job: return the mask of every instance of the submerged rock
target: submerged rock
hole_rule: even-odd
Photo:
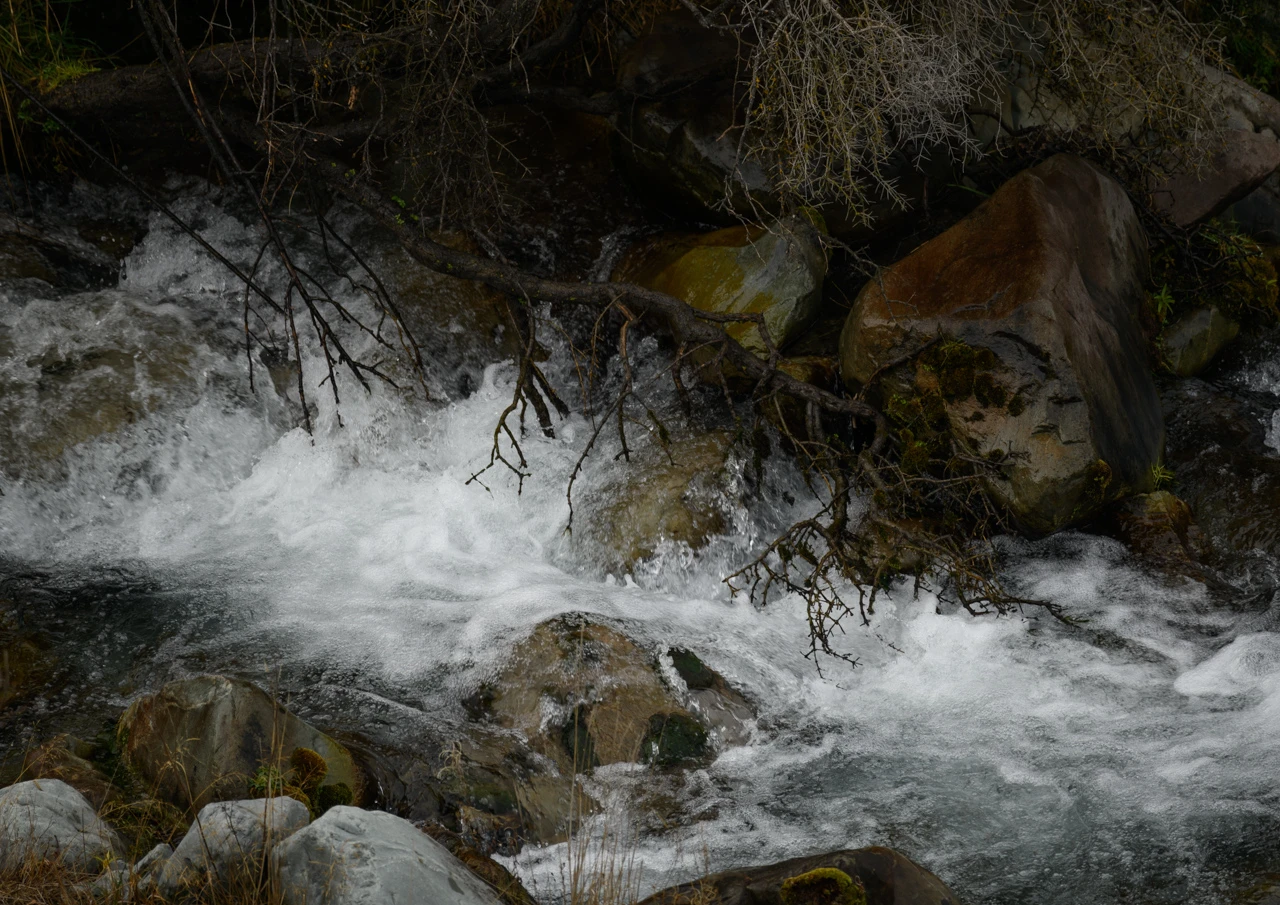
[[[271,857],[273,879],[285,905],[381,905],[392,902],[402,905],[499,905],[495,893],[437,842],[405,820],[386,813],[365,811],[348,807],[335,807],[321,818],[278,844]]]
[[[203,807],[181,842],[157,869],[156,886],[164,895],[171,895],[186,886],[220,886],[228,889],[238,881],[256,881],[262,870],[263,860],[275,846],[309,823],[310,817],[306,806],[292,798],[277,798],[218,802]]]
[[[62,289],[80,289],[101,288],[115,283],[120,269],[119,260],[100,246],[111,248],[114,243],[88,241],[71,231],[50,232],[4,212],[0,212],[0,280],[36,279]]]
[[[646,240],[631,249],[614,274],[615,280],[630,282],[672,295],[699,309],[722,314],[762,314],[772,342],[780,349],[814,318],[820,302],[827,264],[818,229],[802,218],[790,218],[762,227],[734,226],[704,235],[668,235]],[[756,324],[726,324],[726,331],[750,350],[763,357],[768,353]]]
[[[0,871],[14,871],[33,861],[59,862],[72,871],[85,872],[94,871],[103,863],[123,854],[123,845],[116,833],[99,818],[91,804],[70,785],[58,779],[37,779],[19,783],[0,790]]]
[[[1204,371],[1222,349],[1239,335],[1241,324],[1223,314],[1217,306],[1207,306],[1189,313],[1164,329],[1158,340],[1161,351],[1170,369],[1180,377],[1193,377]]]
[[[887,269],[859,293],[841,335],[841,368],[845,381],[881,392],[917,395],[938,408],[951,434],[976,456],[1006,462],[1002,475],[987,484],[1025,532],[1042,535],[1087,519],[1109,500],[1150,489],[1163,444],[1163,419],[1138,318],[1148,266],[1146,236],[1122,187],[1091,164],[1070,155],[1060,155],[1011,179],[963,221]]]
[[[692,905],[705,901],[709,889],[718,905],[809,905],[816,900],[803,895],[823,885],[836,893],[835,897],[815,899],[824,905],[852,905],[861,901],[871,905],[961,905],[960,899],[939,878],[896,851],[880,846],[792,859],[768,866],[729,870],[661,891],[643,900],[639,905]],[[843,875],[849,882],[847,886],[839,881],[837,875]]]
[[[119,729],[125,762],[167,799],[184,807],[199,808],[214,800],[244,797],[255,774],[273,768],[281,774],[288,770],[291,756],[299,749],[308,749],[322,756],[328,769],[318,792],[322,795],[337,795],[358,803],[363,790],[362,778],[349,752],[339,743],[299,719],[253,684],[213,674],[173,682],[133,703],[121,719]]]
[[[629,471],[599,495],[603,502],[589,514],[585,534],[598,546],[604,568],[629,573],[636,564],[653,556],[664,542],[684,543],[694,550],[704,547],[712,537],[729,529],[728,511],[736,495],[732,461],[733,438],[726,432],[712,432],[698,436],[674,440],[665,450],[651,449],[636,456]]]

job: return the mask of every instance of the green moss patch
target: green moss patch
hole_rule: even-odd
[[[867,899],[863,885],[844,872],[834,868],[819,868],[804,874],[789,878],[781,883],[780,896],[783,905],[866,905]]]

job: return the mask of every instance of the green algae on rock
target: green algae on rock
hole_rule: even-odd
[[[866,893],[861,884],[839,869],[827,867],[817,869],[789,878],[782,883],[779,892],[782,905],[866,905]]]

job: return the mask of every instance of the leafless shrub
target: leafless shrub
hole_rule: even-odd
[[[1094,145],[1109,152],[1145,154],[1175,145],[1196,154],[1211,124],[1210,91],[1199,62],[1219,59],[1212,36],[1186,21],[1174,4],[1143,0],[1036,0],[1018,4],[987,0],[744,0],[741,13],[758,40],[750,59],[743,152],[767,165],[777,187],[792,198],[807,202],[835,199],[865,217],[869,201],[884,199],[906,204],[894,181],[903,163],[916,166],[932,157],[962,161],[982,151],[968,123],[970,111],[995,105],[1012,89],[1043,107],[1039,127],[1086,134]]]

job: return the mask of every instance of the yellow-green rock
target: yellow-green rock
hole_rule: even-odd
[[[780,348],[797,335],[817,313],[827,266],[818,228],[804,218],[789,218],[764,226],[736,226],[701,235],[665,235],[645,240],[630,250],[614,274],[615,281],[629,282],[672,295],[701,310],[723,314],[762,314],[772,341]],[[726,331],[746,347],[763,356],[767,349],[754,323],[729,324]]]

